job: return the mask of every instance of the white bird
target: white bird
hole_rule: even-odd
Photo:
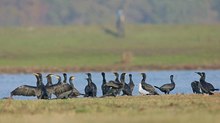
[[[149,92],[143,89],[141,83],[139,83],[139,87],[138,91],[139,89],[139,94],[144,95],[146,95],[151,94]]]

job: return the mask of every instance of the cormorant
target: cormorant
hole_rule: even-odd
[[[63,83],[67,83],[67,74],[65,73],[63,73],[63,77],[64,77]]]
[[[122,84],[119,80],[119,74],[116,72],[114,72],[115,77],[116,77],[114,81],[112,80],[106,83],[106,87],[107,85],[110,89],[109,90],[103,97],[108,96],[115,96],[119,95],[121,90],[123,87],[123,82]]]
[[[191,84],[191,86],[193,93],[200,94],[201,94],[200,88],[200,84],[199,81],[193,81]]]
[[[97,93],[97,87],[93,85],[95,84],[91,84],[93,83],[90,78],[86,78],[87,82],[88,80],[88,85],[86,86],[84,90],[85,92],[84,98],[85,97],[96,97]]]
[[[41,79],[42,75],[39,73],[34,73],[35,76],[37,80],[37,86],[35,86],[23,85],[18,87],[11,92],[11,96],[9,97],[13,98],[11,97],[15,95],[20,96],[37,96],[38,99],[48,99],[48,96],[45,88],[42,82],[42,77]]]
[[[152,85],[148,84],[145,82],[146,78],[146,74],[145,73],[141,73],[141,74],[143,78],[141,82],[141,84],[142,88],[148,92],[149,92],[149,95],[159,95],[155,89]]]
[[[214,86],[210,83],[206,82],[208,87],[211,91],[219,91],[219,89],[214,88]],[[206,77],[206,76],[205,72],[202,72],[203,77],[204,75],[204,81]]]
[[[72,90],[73,89],[70,84],[66,83],[62,83],[61,81],[61,77],[59,75],[55,75],[55,76],[58,80],[58,83],[56,84],[54,84],[48,87],[47,90],[50,94],[54,94],[58,99],[63,99],[68,98],[68,97]]]
[[[134,83],[132,79],[132,74],[129,74],[129,83],[128,84],[131,90],[132,93],[135,86]]]
[[[47,83],[45,87],[46,87],[46,89],[52,85],[53,83],[52,82],[52,78],[53,74],[49,74],[45,77],[47,78]],[[53,94],[47,91],[48,95],[48,98],[51,99],[52,95]]]
[[[106,82],[105,73],[103,71],[101,74],[103,78],[103,81],[101,87],[103,96],[104,94],[105,96],[110,89],[110,87],[106,86]]]
[[[208,95],[213,95],[214,93],[212,92],[220,89],[215,89],[213,85],[212,84],[205,81],[205,77],[206,77],[204,72],[196,72],[199,76],[200,74],[200,85],[202,92],[203,93],[210,94]]]
[[[70,84],[72,88],[73,88],[71,93],[70,93],[69,97],[72,98],[82,95],[83,95],[85,94],[81,94],[74,86],[73,82],[72,81],[76,78],[74,76],[70,76],[69,81]]]
[[[125,82],[125,77],[126,73],[122,73],[120,79],[120,80],[123,85],[122,90],[123,94],[121,95],[125,95],[132,96],[132,92],[129,85]]]
[[[85,93],[84,97],[96,97],[97,93],[97,85],[96,87],[95,83],[92,82],[92,80],[91,73],[87,73],[88,77],[87,79],[88,83],[88,84],[85,88],[85,90],[84,88]]]
[[[156,88],[160,90],[160,91],[166,93],[164,94],[169,94],[171,90],[172,91],[175,87],[175,84],[173,80],[173,77],[175,76],[171,75],[170,77],[171,83],[165,84],[160,87],[154,86]]]
[[[120,86],[124,84],[122,84],[119,80],[119,74],[116,72],[114,72],[115,77],[116,77],[114,82],[113,83],[117,84],[119,87],[120,88],[116,88],[116,95],[120,95],[121,91],[123,86],[122,87]]]
[[[42,74],[41,73],[37,73],[37,74],[39,77],[39,83],[38,87],[41,88],[42,91],[40,92],[42,93],[40,97],[38,98],[43,99],[48,99],[48,94],[45,86],[43,82]]]
[[[144,95],[149,95],[150,93],[142,88],[142,84],[140,83],[139,83],[139,89],[138,87],[139,94]]]

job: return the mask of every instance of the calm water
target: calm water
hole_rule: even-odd
[[[134,95],[138,95],[138,85],[140,82],[142,78],[140,74],[142,72],[148,73],[147,74],[147,83],[149,83],[153,85],[160,86],[166,83],[170,83],[170,79],[169,77],[172,73],[174,76],[174,80],[176,84],[176,88],[171,92],[171,94],[182,93],[192,93],[191,87],[190,85],[192,81],[199,80],[199,76],[196,74],[194,70],[190,70],[184,71],[186,70],[182,71],[143,71],[139,72],[137,71],[125,72],[127,73],[131,73],[133,76],[133,80],[135,84],[135,88],[133,93]],[[36,85],[36,79],[34,75],[30,74],[0,74],[0,98],[7,97],[9,96],[11,91],[17,87],[21,85]],[[87,81],[84,79],[88,76],[84,73],[67,73],[69,78],[69,76],[74,75],[76,78],[74,82],[75,87],[82,93],[84,93],[84,88],[87,84]],[[202,70],[207,73],[206,74],[206,80],[211,83],[216,87],[214,88],[220,88],[220,70]],[[102,77],[100,72],[91,72],[92,74],[92,78],[93,82],[97,85],[98,89],[98,96],[101,96],[101,89]],[[106,72],[106,77],[107,81],[112,80],[116,79],[115,78],[112,72]],[[18,99],[36,99],[36,97],[28,97],[16,96],[13,98]],[[45,76],[49,73],[43,73],[43,80],[46,85],[46,80]],[[127,74],[126,76],[126,82],[129,82],[128,78],[129,78]],[[52,82],[56,83],[57,81],[54,77]],[[62,73],[53,73],[55,74],[62,75]],[[118,72],[121,73],[123,72]]]

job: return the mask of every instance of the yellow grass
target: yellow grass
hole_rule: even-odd
[[[172,95],[150,96],[119,97],[113,98],[82,98],[62,100],[0,100],[0,123],[64,123],[68,122],[83,123],[112,123],[116,122],[125,123],[123,122],[130,123],[134,122],[137,123],[153,123],[157,122],[170,123],[187,123],[191,122],[198,123],[218,123],[220,115],[220,94],[217,94],[213,96],[203,95]]]

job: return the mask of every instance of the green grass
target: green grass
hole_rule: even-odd
[[[220,114],[220,99],[219,94],[213,96],[199,95],[172,95],[150,96],[119,97],[113,98],[81,98],[62,100],[21,100],[23,101],[15,100],[0,100],[0,122],[9,123],[16,121],[16,123],[37,123],[71,122],[89,123],[94,122],[99,123],[108,122],[106,123],[115,122],[125,122],[130,123],[135,122],[139,123],[148,122],[154,123],[156,122],[171,123],[169,122],[182,123],[190,122],[199,123],[208,123],[206,122],[218,123]]]
[[[73,26],[59,27],[45,27],[23,28],[25,27],[17,28],[0,28],[0,67],[8,66],[15,67],[27,67],[31,66],[48,67],[55,66],[59,67],[72,66],[88,66],[92,67],[99,66],[109,66],[114,65],[120,62],[123,53],[127,52],[131,52],[133,55],[132,61],[128,64],[131,66],[136,65],[193,65],[206,65],[219,64],[220,60],[220,25],[126,25],[126,38],[118,38],[104,31],[103,27],[99,26],[89,26],[71,25]],[[107,26],[105,28],[114,32],[114,28]]]

